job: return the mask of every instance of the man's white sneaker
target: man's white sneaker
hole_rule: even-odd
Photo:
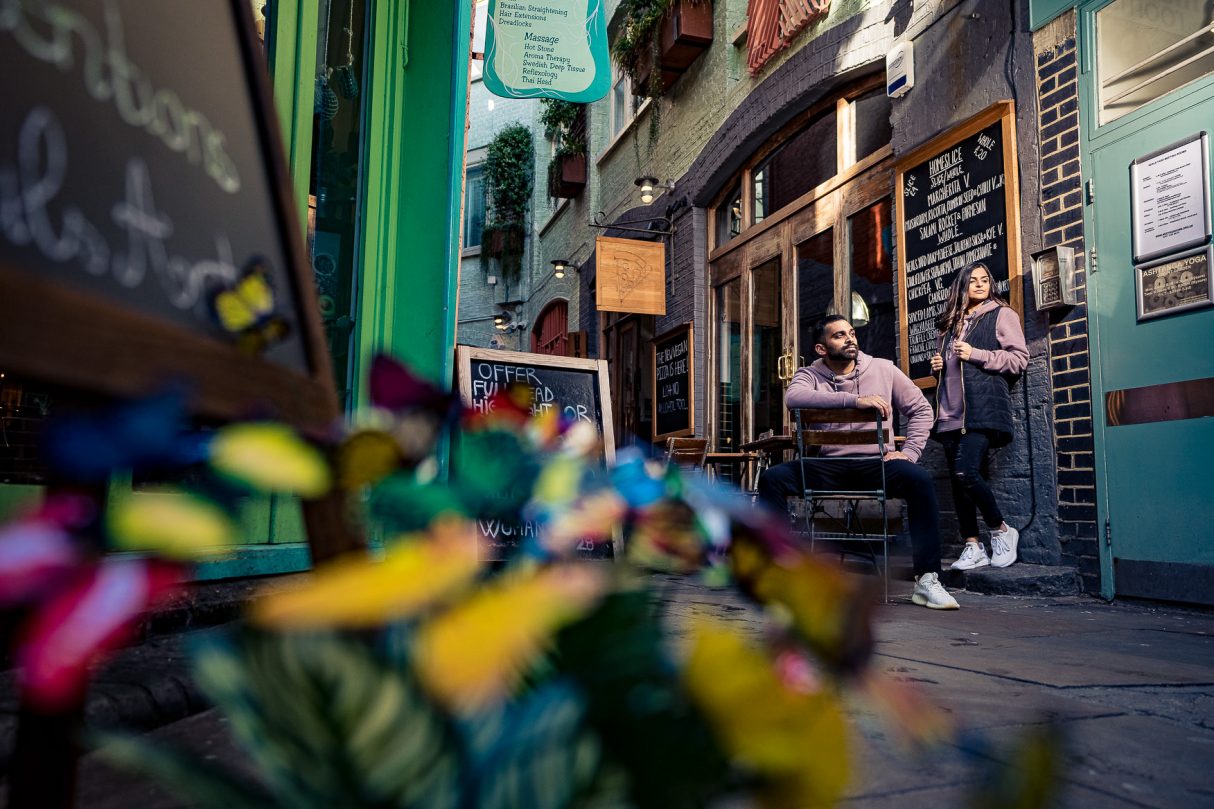
[[[991,561],[982,543],[966,542],[965,548],[958,559],[949,568],[957,570],[968,570],[984,566],[990,565]]]
[[[940,583],[938,573],[923,573],[918,577],[915,584],[912,596],[913,603],[933,609],[948,610],[959,609],[959,604]]]
[[[1019,535],[1018,530],[1013,527],[1009,526],[1004,530],[992,531],[991,536],[992,555],[991,566],[998,568],[1003,568],[1009,566],[1017,560],[1017,548]]]

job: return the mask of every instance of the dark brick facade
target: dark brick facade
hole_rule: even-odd
[[[1043,247],[1062,245],[1075,248],[1079,305],[1052,311],[1048,339],[1053,397],[1058,483],[1058,530],[1063,562],[1079,568],[1086,591],[1099,591],[1098,528],[1096,521],[1096,498],[1086,292],[1086,247],[1083,231],[1083,198],[1079,152],[1079,126],[1076,40],[1071,16],[1071,29],[1062,41],[1043,44],[1036,52],[1040,138],[1042,227]]]

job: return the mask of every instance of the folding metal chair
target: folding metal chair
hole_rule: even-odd
[[[805,464],[798,465],[803,495],[803,516],[812,551],[818,540],[840,543],[863,543],[867,557],[884,581],[885,602],[889,601],[888,547],[891,540],[891,522],[902,520],[900,506],[896,506],[892,521],[884,465],[879,463],[880,472],[871,489],[841,489],[811,488],[806,479]],[[793,409],[798,461],[812,460],[823,468],[835,466],[844,470],[847,464],[860,459],[883,459],[885,440],[883,421],[879,413],[870,409]],[[873,452],[857,455],[823,457],[817,453],[822,446],[873,446]],[[875,421],[875,427],[839,427],[828,429],[822,425],[867,425]],[[881,562],[879,566],[873,544],[880,544]]]

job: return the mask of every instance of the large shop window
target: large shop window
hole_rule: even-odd
[[[1172,0],[1153,2],[1142,0],[1117,0],[1096,12],[1096,27],[1100,112],[1100,124],[1107,124],[1172,91],[1214,72],[1214,28],[1209,0]]]
[[[874,76],[818,103],[796,123],[771,137],[724,188],[712,210],[714,246],[710,264],[712,319],[709,432],[718,451],[728,451],[768,433],[783,433],[788,427],[784,389],[794,370],[815,360],[813,326],[827,314],[841,313],[855,325],[860,346],[867,354],[894,359],[898,326],[894,311],[891,129],[882,76]]]
[[[358,203],[362,172],[365,73],[364,50],[367,27],[366,0],[321,0],[319,5],[316,94],[313,123],[313,161],[310,183],[309,240],[315,281],[340,401],[348,408],[352,403],[352,342],[359,260],[358,247],[360,237]]]

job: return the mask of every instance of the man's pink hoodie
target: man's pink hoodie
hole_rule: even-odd
[[[906,440],[900,449],[913,462],[919,461],[934,419],[932,408],[918,387],[889,360],[873,357],[860,351],[857,357],[855,369],[851,374],[836,376],[821,358],[811,364],[796,371],[785,393],[785,403],[788,408],[815,408],[822,409],[855,407],[860,396],[877,395],[882,397],[907,419]],[[821,454],[825,456],[872,454],[872,445],[836,445],[822,448]],[[867,424],[822,425],[823,429],[838,429],[875,430],[875,421]],[[886,451],[894,450],[892,422],[886,429],[887,440]]]

